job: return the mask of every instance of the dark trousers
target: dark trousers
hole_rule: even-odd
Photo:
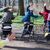
[[[47,25],[47,20],[44,21],[44,26],[43,30],[45,33],[45,29]]]
[[[24,24],[24,28],[23,32],[24,36],[26,34],[31,34],[33,27],[33,23],[31,22],[29,23]]]

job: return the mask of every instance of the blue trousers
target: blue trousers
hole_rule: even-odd
[[[50,32],[50,21],[48,21],[48,32]]]

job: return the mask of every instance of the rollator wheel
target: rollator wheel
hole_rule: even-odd
[[[23,33],[21,37],[22,39],[24,36],[25,34],[26,36],[27,30],[23,30]]]
[[[27,34],[24,32],[23,33],[21,37],[22,38]]]

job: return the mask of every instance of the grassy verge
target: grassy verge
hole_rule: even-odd
[[[31,21],[35,24],[43,24],[43,20],[44,22],[43,17],[37,17],[39,18],[34,19],[36,18],[31,18]],[[18,16],[13,20],[11,21],[14,23],[20,23],[21,25],[23,16]]]
[[[13,14],[15,17],[15,19],[11,21],[14,23],[18,23],[22,24],[22,20],[23,16],[17,16],[16,17],[17,13],[13,13]],[[33,24],[43,24],[43,20],[44,22],[43,17],[39,17],[35,19],[33,18],[31,18],[31,21],[35,23]],[[0,16],[2,16],[4,12],[0,12]]]

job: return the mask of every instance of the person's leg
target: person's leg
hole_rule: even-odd
[[[43,31],[44,33],[47,26],[47,21],[44,21],[44,24]]]
[[[9,33],[7,37],[9,40],[10,41],[16,39],[16,34],[12,33],[11,36]]]
[[[28,22],[24,22],[24,28],[23,33],[21,37],[25,37],[23,36],[27,34],[28,23],[29,24]]]
[[[9,34],[5,40],[0,40],[0,48],[3,48],[7,43],[8,45],[9,41],[11,41],[17,38],[16,37],[16,36],[13,32],[10,36]]]
[[[28,32],[29,30],[31,34],[33,28],[33,24],[32,21],[29,25]]]
[[[3,38],[3,39],[7,38],[7,35],[11,35],[12,34],[11,31],[3,31],[3,36],[2,34]]]
[[[24,22],[24,29],[27,29],[28,23],[26,22]]]
[[[7,33],[8,32],[4,31],[2,33],[3,38],[6,38],[7,36],[6,37]]]
[[[50,20],[48,23],[48,32],[50,32]]]
[[[30,36],[34,37],[32,36],[34,36],[34,32],[33,23],[31,21],[29,28]]]
[[[46,38],[48,42],[50,39],[50,21],[48,21],[48,36],[47,34]]]

